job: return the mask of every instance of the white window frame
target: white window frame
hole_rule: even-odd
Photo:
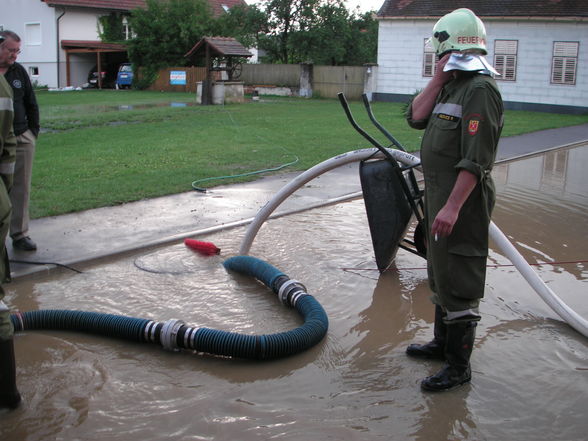
[[[130,24],[129,24],[127,16],[123,16],[122,23],[123,31],[125,40],[129,40],[131,37],[131,31]]]
[[[40,74],[39,75],[40,70],[38,66],[29,66],[28,69],[29,76],[32,78],[38,78]],[[33,72],[37,71],[36,72],[36,73]]]
[[[579,48],[579,41],[554,41],[553,46],[551,76],[551,84],[566,85],[570,85],[575,86],[576,82]]]
[[[435,73],[436,66],[438,59],[430,38],[425,38],[423,48],[423,56],[422,77],[433,77]]]
[[[38,46],[42,45],[42,31],[40,22],[29,22],[25,24],[25,44],[28,46]],[[33,34],[32,29],[39,29]],[[36,26],[35,28],[32,26]]]
[[[518,60],[518,40],[499,40],[494,41],[494,67],[500,75],[495,76],[495,80],[508,81],[516,81],[516,77]]]

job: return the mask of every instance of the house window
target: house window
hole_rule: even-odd
[[[42,41],[41,36],[41,23],[26,23],[25,26],[25,43],[30,46],[35,45],[41,45]]]
[[[579,42],[559,42],[555,41],[553,47],[553,55],[552,64],[551,83],[556,84],[575,85],[579,47]]]
[[[495,40],[494,51],[494,66],[500,75],[495,77],[497,80],[510,81],[515,81],[516,79],[517,56],[518,48],[518,40]]]
[[[39,75],[39,68],[36,66],[30,66],[29,69],[29,76],[34,77],[38,77]]]
[[[423,70],[422,76],[426,77],[431,77],[435,74],[435,69],[438,59],[436,55],[435,50],[429,38],[426,38],[424,41]]]
[[[229,12],[230,7],[228,5],[224,4],[221,5],[223,9],[225,12]]]

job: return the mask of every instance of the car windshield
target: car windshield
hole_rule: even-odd
[[[121,72],[132,72],[132,66],[130,65],[122,65],[120,69]]]

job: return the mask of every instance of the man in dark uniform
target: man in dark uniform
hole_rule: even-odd
[[[5,294],[1,284],[10,281],[10,275],[9,262],[5,244],[9,229],[11,205],[8,193],[11,186],[15,162],[16,138],[13,131],[13,105],[11,88],[2,75],[0,75],[0,216],[0,408],[6,407],[11,408],[17,407],[21,399],[16,386],[16,373],[13,340],[13,329],[8,308],[2,301]],[[0,50],[5,39],[0,34]]]
[[[0,32],[0,36],[4,37],[3,48],[0,52],[0,72],[11,86],[13,90],[14,110],[14,131],[17,138],[16,164],[13,187],[10,193],[10,197],[13,207],[10,228],[10,234],[14,249],[26,251],[33,251],[37,249],[35,242],[28,236],[29,224],[29,207],[31,180],[36,141],[40,129],[39,110],[33,88],[28,74],[23,66],[16,62],[18,54],[20,53],[21,41],[20,37],[12,31],[5,30]]]
[[[443,359],[447,363],[438,373],[423,380],[420,386],[425,390],[436,391],[449,389],[471,381],[470,359],[475,336],[475,329],[480,318],[478,307],[484,291],[488,245],[488,229],[495,200],[495,189],[490,175],[503,123],[503,105],[501,96],[491,74],[496,73],[483,56],[486,52],[486,34],[483,22],[471,11],[462,7],[441,18],[434,27],[432,41],[440,58],[433,77],[426,87],[413,101],[409,109],[408,121],[412,128],[425,129],[421,149],[421,157],[425,183],[425,209],[428,273],[435,311],[434,339],[430,343],[422,345],[412,344],[407,348],[407,354],[415,357]]]

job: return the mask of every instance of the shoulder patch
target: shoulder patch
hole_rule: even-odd
[[[478,132],[479,124],[480,121],[478,120],[472,119],[469,121],[468,128],[468,133],[473,136]]]

